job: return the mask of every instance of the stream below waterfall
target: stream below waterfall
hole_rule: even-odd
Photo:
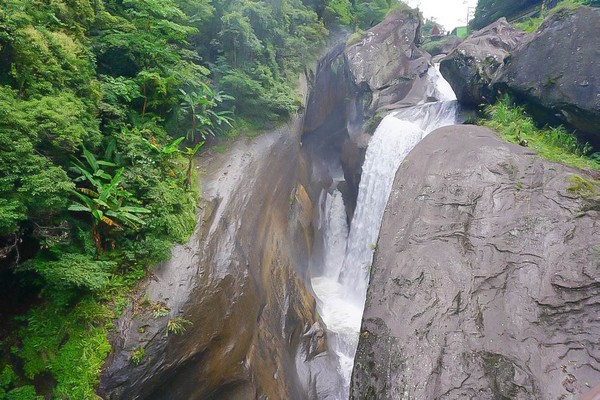
[[[435,129],[456,123],[458,105],[454,94],[448,83],[441,76],[436,68],[430,68],[428,74],[429,80],[428,97],[438,99],[434,102],[427,102],[391,112],[381,121],[368,145],[362,171],[356,207],[349,227],[347,223],[346,209],[342,195],[336,187],[344,177],[334,177],[331,189],[322,193],[319,225],[324,247],[322,275],[310,280],[317,298],[319,312],[328,329],[329,348],[336,353],[339,359],[338,371],[344,382],[343,388],[335,399],[348,399],[354,357],[357,347],[369,277],[369,270],[377,243],[381,222],[396,172],[404,159],[420,140]]]

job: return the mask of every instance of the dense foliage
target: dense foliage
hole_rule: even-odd
[[[168,257],[172,243],[185,241],[193,229],[196,198],[192,182],[192,161],[202,144],[229,126],[262,126],[283,119],[300,107],[295,88],[299,74],[323,49],[329,32],[369,28],[381,20],[397,1],[301,0],[6,0],[0,3],[0,291],[0,341],[0,399],[32,399],[42,395],[60,399],[93,399],[99,371],[110,347],[106,336],[112,321],[127,304],[129,289],[146,274],[148,266]]]
[[[562,2],[577,4],[584,4],[592,6],[600,6],[600,0],[516,0],[512,1],[500,0],[478,0],[474,19],[470,22],[470,26],[474,29],[480,29],[502,17],[506,17],[508,20],[512,20],[531,11],[535,12],[540,10],[544,11],[552,8]]]
[[[194,225],[195,194],[184,186],[186,162],[178,152],[162,153],[158,150],[172,142],[169,133],[176,136],[189,129],[189,110],[182,106],[181,90],[202,92],[201,100],[211,100],[211,110],[217,106],[212,89],[206,85],[208,70],[198,63],[199,56],[190,45],[190,37],[198,31],[189,16],[174,1],[96,1],[60,2],[9,0],[0,8],[0,253],[3,315],[13,303],[8,299],[13,296],[34,305],[27,314],[11,321],[8,330],[3,332],[3,354],[0,398],[31,398],[31,385],[38,376],[51,376],[57,385],[49,388],[55,398],[92,398],[97,374],[110,347],[106,339],[106,324],[113,315],[110,299],[117,299],[144,271],[144,266],[167,257],[172,242],[186,240]],[[204,130],[219,119],[208,119],[191,140],[198,141]],[[196,6],[208,9],[208,3],[200,0]]]
[[[600,153],[594,152],[592,147],[587,143],[581,142],[573,133],[569,132],[562,126],[538,126],[528,114],[523,106],[519,106],[507,95],[498,100],[495,104],[486,106],[484,111],[486,119],[482,120],[482,124],[495,130],[507,141],[532,148],[543,157],[550,160],[567,164],[582,169],[600,171]]]

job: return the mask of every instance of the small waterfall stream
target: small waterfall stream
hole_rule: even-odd
[[[347,226],[345,207],[341,193],[335,188],[322,196],[322,207],[320,224],[324,243],[323,275],[312,279],[312,285],[318,300],[319,311],[328,328],[330,348],[339,356],[339,372],[344,382],[344,389],[335,399],[348,399],[354,356],[356,351],[369,276],[369,271],[378,238],[380,226],[396,172],[403,160],[419,141],[433,130],[456,122],[457,108],[456,98],[449,85],[441,76],[436,68],[430,68],[428,75],[431,84],[428,96],[439,101],[425,103],[395,111],[384,118],[376,130],[368,146],[363,166],[356,208],[350,227]]]

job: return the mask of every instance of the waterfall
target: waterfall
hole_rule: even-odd
[[[346,242],[348,234],[348,227],[346,219],[346,211],[341,192],[334,190],[333,195],[327,194],[325,205],[324,232],[323,233],[324,237],[325,259],[325,275],[329,278],[337,279],[341,271],[346,251]]]
[[[369,271],[387,201],[391,191],[396,172],[404,159],[423,137],[437,128],[456,123],[457,100],[449,85],[441,76],[436,68],[430,68],[428,75],[430,85],[427,96],[439,99],[435,102],[430,102],[392,112],[383,119],[377,128],[367,148],[359,189],[356,207],[349,231],[347,227],[343,199],[339,191],[334,190],[324,196],[324,205],[321,217],[321,226],[325,249],[323,275],[312,279],[313,288],[317,297],[320,314],[328,327],[330,346],[339,357],[339,372],[344,380],[344,390],[337,398],[348,399],[353,361],[357,346],[369,276]]]
[[[369,269],[379,233],[380,224],[391,189],[395,172],[404,158],[423,136],[423,132],[417,124],[398,119],[392,115],[388,115],[382,120],[368,146],[363,167],[356,208],[352,222],[342,270],[339,278],[343,286],[347,288],[346,295],[348,300],[362,306],[366,293]]]

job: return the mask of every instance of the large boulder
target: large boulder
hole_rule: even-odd
[[[501,90],[508,90],[521,99],[540,106],[552,116],[558,115],[565,121],[582,131],[600,136],[600,8],[581,7],[574,11],[561,11],[548,18],[531,39],[515,50],[494,79],[494,85]]]
[[[465,125],[446,127],[431,133],[411,152],[397,173],[382,225],[373,264],[352,382],[352,399],[405,399],[575,399],[600,382],[600,349],[598,342],[600,321],[600,186],[580,171],[544,160],[526,148],[504,142],[486,128]]]
[[[459,101],[464,104],[477,105],[488,102],[492,96],[492,90],[489,86],[495,73],[512,50],[526,37],[526,33],[512,27],[504,17],[492,24],[472,34],[441,61],[440,66],[440,71],[444,77],[451,85]]]
[[[354,83],[359,87],[371,94],[371,99],[366,105],[367,114],[372,115],[378,110],[386,107],[402,105],[413,105],[426,99],[426,92],[427,72],[430,67],[429,56],[425,51],[419,48],[421,23],[419,15],[415,10],[404,10],[391,13],[383,22],[370,29],[358,43],[348,46],[345,52],[349,67]]]
[[[404,9],[392,13],[380,24],[367,31],[357,42],[335,46],[318,64],[315,75],[311,77],[311,92],[307,103],[302,141],[304,153],[312,170],[312,182],[308,185],[311,198],[318,198],[321,189],[329,189],[332,179],[330,172],[341,166],[345,181],[338,189],[343,193],[349,219],[353,213],[361,175],[361,167],[370,137],[369,126],[381,120],[383,114],[394,108],[409,106],[437,99],[438,93],[432,90],[433,69],[429,55],[418,47],[420,40],[420,19],[416,10]]]

